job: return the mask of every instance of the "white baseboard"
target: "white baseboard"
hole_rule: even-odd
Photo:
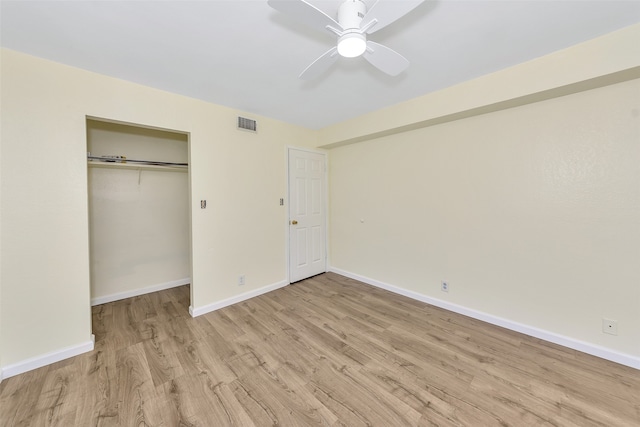
[[[142,288],[124,292],[117,293],[91,299],[91,305],[94,306],[137,296],[167,289],[192,283],[190,278],[185,278],[164,283],[153,285]]]
[[[329,271],[398,294],[450,311],[521,333],[582,352],[640,370],[640,357],[618,352],[614,350],[530,326],[479,311],[428,296],[353,273],[336,268],[330,266]]]
[[[236,296],[200,307],[189,306],[189,312],[193,318],[237,303],[247,300],[283,287],[290,284],[285,280],[250,291],[240,294]]]
[[[61,361],[68,358],[76,356],[94,349],[95,340],[95,336],[92,334],[89,341],[57,350],[43,355],[27,359],[23,361],[3,367],[0,373],[0,378],[5,379],[17,375],[54,363]]]

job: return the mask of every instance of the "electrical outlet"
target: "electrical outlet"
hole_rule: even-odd
[[[238,285],[240,286],[245,285],[245,275],[242,275],[238,276]]]
[[[618,335],[618,322],[615,320],[604,318],[602,320],[602,327],[603,333],[614,335]]]
[[[449,287],[450,287],[448,282],[444,281],[442,281],[441,284],[441,290],[444,292],[449,292]]]

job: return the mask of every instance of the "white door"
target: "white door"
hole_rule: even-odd
[[[289,282],[295,282],[326,271],[326,209],[325,205],[326,177],[326,158],[324,154],[294,149],[290,148],[288,152],[289,168]]]

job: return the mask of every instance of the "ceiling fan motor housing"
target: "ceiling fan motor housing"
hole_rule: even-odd
[[[338,22],[345,30],[350,29],[360,29],[360,24],[367,11],[364,2],[360,0],[345,0],[340,6],[338,10]]]

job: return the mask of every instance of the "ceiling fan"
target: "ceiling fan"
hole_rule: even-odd
[[[389,25],[408,13],[425,0],[377,0],[368,11],[365,3],[361,0],[345,0],[339,7],[336,20],[305,0],[268,0],[268,4],[275,9],[321,30],[326,30],[338,36],[337,45],[330,49],[317,59],[302,72],[299,77],[306,80],[315,78],[329,68],[340,56],[348,58],[362,56],[370,63],[385,73],[395,77],[409,66],[409,61],[393,50],[380,44],[367,40],[367,36]]]

